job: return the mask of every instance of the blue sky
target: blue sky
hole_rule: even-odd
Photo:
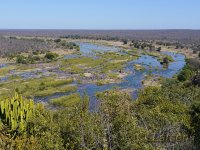
[[[0,0],[0,29],[200,29],[200,0]]]

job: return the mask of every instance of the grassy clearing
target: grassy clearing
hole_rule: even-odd
[[[67,96],[64,96],[57,98],[51,100],[50,102],[52,105],[61,106],[67,107],[70,106],[74,105],[80,102],[81,100],[81,98],[79,94],[75,93]]]

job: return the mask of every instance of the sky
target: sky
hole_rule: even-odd
[[[0,29],[200,29],[200,0],[0,0]]]

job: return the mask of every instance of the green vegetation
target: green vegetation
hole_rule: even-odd
[[[10,99],[6,99],[6,100],[0,102],[0,108],[1,106],[0,113],[0,117],[3,124],[7,124],[9,128],[13,131],[19,128],[19,131],[23,131],[26,130],[26,124],[25,124],[29,118],[33,115],[34,109],[34,103],[32,100],[28,101],[29,100],[23,100],[21,96],[18,96],[17,92],[14,97]]]
[[[200,149],[200,73],[199,75],[200,63],[196,60],[187,60],[187,64],[181,72],[175,77],[171,79],[157,79],[161,85],[151,86],[146,87],[140,90],[137,99],[132,99],[130,95],[122,90],[117,88],[97,94],[97,106],[96,110],[92,111],[90,106],[94,104],[92,98],[90,105],[88,96],[82,96],[78,93],[76,85],[72,84],[75,79],[79,84],[87,82],[87,78],[100,86],[107,84],[112,81],[116,82],[120,80],[120,76],[126,75],[126,71],[123,75],[124,64],[135,59],[139,56],[139,49],[142,49],[144,53],[154,56],[163,64],[167,64],[173,61],[172,57],[166,55],[155,51],[156,47],[152,44],[136,43],[133,40],[131,49],[122,51],[122,53],[115,52],[95,53],[97,57],[93,58],[84,56],[55,61],[58,57],[56,53],[49,52],[42,54],[38,51],[34,51],[31,56],[26,56],[22,54],[18,55],[16,61],[21,64],[26,64],[43,61],[43,59],[53,61],[46,66],[48,67],[54,64],[59,66],[61,70],[71,74],[73,78],[63,79],[58,76],[44,77],[26,80],[17,76],[10,76],[10,81],[0,84],[0,149],[14,149],[19,150],[23,149],[38,150],[54,149],[58,150],[71,149],[79,150],[92,149],[119,150],[123,149],[128,150],[139,149],[137,150],[162,149]],[[66,96],[51,99],[49,102],[50,106],[46,110],[41,103],[36,104],[31,100],[26,99],[38,96],[46,96],[55,94],[56,93],[61,93]],[[21,70],[34,70],[34,65],[17,65],[14,67],[0,68],[0,75],[7,75],[12,69]],[[69,43],[60,39],[55,39],[53,43],[56,44],[57,48],[78,49],[76,43]],[[143,66],[138,65],[133,66],[138,70],[142,70]],[[128,47],[130,41],[125,40],[123,44]],[[151,80],[157,80],[152,76],[147,76]],[[10,94],[17,93],[14,97]],[[147,53],[145,52],[150,50],[153,52]]]
[[[57,58],[59,55],[55,53],[49,52],[47,52],[45,56],[46,59],[47,57],[47,59],[52,61],[53,60],[57,59]]]
[[[13,92],[17,90],[19,93],[23,93],[23,96],[27,97],[40,96],[45,96],[50,95],[55,93],[59,93],[76,91],[76,87],[73,85],[67,85],[73,82],[73,79],[69,78],[70,79],[56,79],[48,77],[46,78],[36,79],[32,79],[28,81],[20,80],[13,81],[11,82],[2,83],[1,82],[0,87],[7,90],[2,91],[0,95],[0,97],[6,97],[11,92]]]
[[[76,86],[64,86],[60,87],[46,87],[45,89],[41,89],[40,91],[35,92],[34,96],[46,96],[51,95],[57,93],[61,93],[72,92],[77,90]]]
[[[64,40],[59,39],[55,39],[54,41],[57,45],[57,47],[60,47],[64,49],[68,49],[72,50],[75,49],[76,51],[80,51],[80,49],[79,45],[75,44],[77,43],[71,42],[67,42]]]
[[[27,62],[26,58],[27,59],[25,56],[19,55],[18,55],[16,59],[16,62],[19,63],[26,64]]]
[[[136,64],[134,65],[134,69],[138,71],[139,70],[144,70],[145,69],[142,65]]]
[[[119,79],[119,78],[118,74],[114,73],[110,73],[109,75],[108,73],[108,78],[115,79]]]
[[[41,62],[45,62],[45,60],[52,61],[57,59],[59,55],[55,53],[49,52],[47,52],[43,58],[43,56],[39,56],[35,51],[34,55],[30,55],[26,56],[22,55],[17,55],[16,58],[16,63],[21,64],[32,64]]]
[[[0,68],[0,76],[6,75],[8,73],[10,73],[8,72],[14,68],[12,67],[6,67],[4,68]]]
[[[199,68],[200,70],[200,64],[198,63],[199,62],[193,59],[189,59],[191,60],[187,60],[187,64],[182,70],[179,74],[178,76],[178,80],[181,81],[185,81],[190,79],[195,73],[196,71],[197,73]]]
[[[67,96],[64,96],[57,98],[51,100],[50,103],[57,106],[63,106],[67,107],[68,106],[72,106],[76,104],[81,102],[81,98],[80,95],[75,93],[76,94],[71,94]]]
[[[68,71],[72,73],[73,74],[78,74],[82,73],[87,72],[88,69],[93,68],[94,73],[95,72],[99,72],[105,74],[107,74],[111,71],[118,71],[124,67],[125,63],[126,63],[131,60],[136,59],[136,57],[131,56],[127,55],[123,55],[116,53],[112,52],[109,52],[105,53],[98,53],[97,56],[98,57],[97,59],[89,57],[82,57],[66,59],[67,60],[63,61],[61,69],[62,68],[63,68],[62,70]]]
[[[155,51],[149,52],[143,51],[143,54],[146,55],[152,56],[157,58],[160,62],[161,64],[168,65],[169,63],[174,61],[172,57],[168,55],[158,52],[160,51]]]
[[[96,83],[96,85],[100,86],[105,85],[109,83],[107,80],[98,80]]]
[[[66,149],[148,149],[165,149],[166,147],[180,149],[184,148],[189,149],[192,147],[199,148],[200,143],[199,139],[200,135],[199,121],[200,111],[199,99],[200,95],[200,87],[193,82],[193,78],[199,70],[197,62],[189,60],[187,65],[187,69],[191,70],[191,76],[184,81],[180,81],[175,78],[164,80],[161,87],[146,87],[140,91],[137,99],[133,101],[128,94],[116,89],[97,94],[97,97],[100,103],[98,111],[94,112],[89,111],[88,97],[81,98],[79,94],[75,93],[51,100],[51,104],[57,106],[62,106],[61,109],[52,111],[39,107],[33,107],[32,101],[27,101],[26,104],[32,103],[30,111],[34,110],[30,117],[25,117],[27,122],[23,124],[23,132],[18,132],[18,127],[21,122],[20,118],[12,129],[17,129],[12,132],[8,129],[13,125],[6,123],[2,116],[4,112],[0,114],[1,119],[0,123],[1,127],[0,136],[1,138],[0,147],[12,149]],[[60,87],[67,88],[66,84],[72,83],[72,79],[68,80],[54,80],[51,78],[46,78],[42,79],[35,79],[28,82],[17,82],[18,87],[17,91],[28,96],[24,88],[30,92],[29,87],[35,93],[39,90],[44,90],[54,88],[63,89]],[[17,105],[18,110],[23,109],[21,104],[24,99],[20,98],[19,102],[13,99],[13,108],[14,113]],[[15,85],[10,83],[12,85],[1,84],[4,88]],[[5,104],[4,99],[0,104]],[[25,107],[25,113],[27,108]]]

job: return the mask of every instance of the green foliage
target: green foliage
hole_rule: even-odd
[[[0,84],[0,88],[1,87],[4,89],[9,89],[7,90],[2,90],[0,96],[2,97],[6,97],[10,92],[14,92],[17,88],[19,93],[24,94],[22,95],[28,98],[32,98],[34,96],[43,96],[50,95],[55,93],[59,93],[66,92],[76,91],[76,87],[73,85],[68,85],[73,82],[73,80],[72,78],[64,79],[56,79],[52,77],[46,77],[44,78],[36,79],[32,79],[28,81],[24,80],[17,80],[10,83],[7,82],[5,83]]]
[[[22,55],[18,55],[16,58],[16,62],[18,63],[27,64],[27,62],[26,57]]]
[[[63,40],[59,39],[56,39],[53,41],[57,43],[57,47],[61,47],[61,48],[73,50],[74,49],[78,51],[80,51],[80,46],[73,42],[67,42]]]
[[[101,117],[104,130],[104,135],[106,135],[104,140],[104,144],[103,144],[105,149],[150,149],[151,146],[147,143],[147,137],[146,139],[144,138],[148,136],[148,132],[145,128],[141,127],[138,126],[138,121],[131,109],[131,100],[130,96],[126,94],[119,91],[108,91],[101,94],[97,94],[101,102],[101,105],[99,113]]]
[[[96,83],[96,85],[101,86],[105,85],[109,83],[107,80],[98,80]]]
[[[29,101],[18,97],[0,102],[0,148],[5,149],[57,149],[61,150],[68,149],[104,149],[108,150],[115,149],[125,149],[129,150],[140,149],[144,150],[155,149],[199,149],[200,141],[200,130],[199,126],[200,122],[200,88],[193,83],[192,79],[196,80],[200,77],[194,78],[190,77],[196,77],[199,64],[191,59],[190,62],[177,77],[183,82],[179,82],[176,78],[171,79],[167,79],[163,82],[161,87],[148,87],[140,90],[137,99],[133,101],[128,93],[115,89],[97,94],[98,109],[91,112],[89,105],[89,100],[87,96],[82,97],[76,93],[76,87],[68,84],[72,83],[74,79],[55,79],[55,77],[48,78],[34,79],[27,81],[15,81],[8,83],[2,83],[0,86],[5,89],[13,89],[27,97],[34,93],[34,95],[48,95],[57,92],[72,92],[72,94],[53,99],[49,102],[56,106],[63,106],[58,109],[50,110],[44,109],[43,105],[34,105],[33,101]],[[107,55],[102,54],[98,54],[99,58],[95,59],[86,57],[76,58],[69,59],[63,62],[63,68],[72,69],[75,67],[81,68],[83,70],[87,67],[100,67],[103,72],[106,72],[110,78],[117,78],[117,74],[109,71],[117,70],[123,67],[123,61],[128,61],[132,59],[126,55],[107,53]],[[163,59],[166,56],[155,53],[156,57]],[[5,92],[1,91],[4,95],[8,95],[10,91]],[[101,84],[105,80],[99,80]],[[12,131],[16,133],[13,137]]]
[[[190,113],[191,117],[191,123],[193,128],[193,132],[192,133],[194,136],[194,143],[198,150],[200,147],[200,125],[199,127],[200,123],[200,98],[199,98],[192,104]]]
[[[160,47],[158,47],[157,50],[158,51],[160,52],[162,48]]]
[[[187,64],[186,65],[183,69],[179,74],[177,77],[179,81],[185,81],[191,79],[194,74],[195,76],[195,72],[200,68],[200,63],[197,61],[192,59],[188,59],[190,60],[187,60]],[[197,77],[198,79],[198,76]]]
[[[47,52],[45,56],[45,58],[47,58],[49,60],[55,60],[59,55],[55,53],[49,52]]]
[[[67,96],[64,96],[57,98],[52,99],[50,103],[54,105],[68,107],[68,106],[72,106],[78,103],[80,103],[81,99],[80,95],[76,93],[72,94],[71,94]]]
[[[31,63],[32,64],[36,62],[40,61],[43,59],[39,56],[34,56],[30,55],[27,57],[26,57],[22,55],[18,55],[16,58],[16,63],[23,64],[30,64]]]
[[[34,103],[31,99],[30,101],[26,100],[25,100],[20,96],[16,93],[14,97],[10,99],[6,99],[6,100],[0,102],[1,111],[0,112],[0,118],[1,120],[4,124],[9,126],[12,131],[19,129],[19,131],[23,131],[26,130],[26,123],[31,116],[33,115],[34,111]]]
[[[123,43],[125,46],[128,42],[128,40],[124,39],[120,41],[124,42]]]
[[[200,88],[200,73],[198,73],[192,77],[192,84],[196,86],[199,86]]]
[[[182,71],[181,71],[177,77],[179,81],[185,81],[191,78],[193,73],[191,69],[190,70],[189,66],[185,66]]]
[[[61,39],[56,39],[53,41],[57,43],[61,42]]]

